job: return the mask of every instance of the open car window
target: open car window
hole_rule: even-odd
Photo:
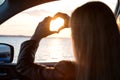
[[[34,32],[36,27],[39,22],[43,20],[46,16],[52,16],[58,12],[61,12],[66,13],[70,16],[74,9],[89,1],[93,1],[91,0],[59,0],[61,1],[56,1],[43,4],[36,6],[32,8],[26,10],[14,16],[10,19],[5,22],[1,25],[0,26],[0,42],[3,43],[7,43],[13,45],[15,50],[14,56],[14,60],[13,63],[15,63],[17,62],[17,58],[19,53],[21,43],[26,40],[30,39],[30,38]],[[62,60],[74,60],[72,46],[70,35],[71,32],[69,28],[67,28],[63,30],[58,34],[54,34],[43,39],[42,40],[40,43],[39,48],[36,55],[35,62],[56,62]],[[112,10],[114,13],[117,1],[118,0],[102,0],[102,2],[103,2],[109,6]]]

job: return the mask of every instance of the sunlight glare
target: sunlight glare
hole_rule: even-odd
[[[119,15],[116,21],[118,26],[119,32],[120,30],[120,15]]]
[[[56,19],[51,21],[50,26],[50,31],[58,31],[60,27],[62,27],[64,24],[64,19],[59,17],[57,18]]]

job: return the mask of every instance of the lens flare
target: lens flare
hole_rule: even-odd
[[[57,18],[51,21],[50,26],[50,31],[58,31],[60,28],[61,27],[64,25],[64,19],[60,17]]]
[[[117,22],[118,28],[120,31],[120,15],[119,15],[116,22]]]

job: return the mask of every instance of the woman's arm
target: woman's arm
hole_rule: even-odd
[[[18,72],[23,75],[31,79],[32,80],[42,80],[40,79],[44,80],[44,78],[42,74],[42,70],[46,67],[41,65],[39,66],[36,64],[34,64],[35,55],[38,45],[38,43],[34,40],[30,40],[28,41],[24,41],[26,42],[22,43],[19,56],[18,58],[17,67],[16,67]]]
[[[43,79],[43,77],[42,73],[43,69],[47,68],[46,67],[41,65],[38,65],[34,63],[35,55],[36,52],[40,41],[41,39],[55,32],[50,32],[49,29],[49,24],[51,20],[51,17],[46,17],[43,21],[39,23],[34,34],[31,38],[31,39],[22,43],[20,51],[18,58],[17,67],[16,67],[18,72],[22,73],[21,74],[26,76],[33,80],[39,80]]]
[[[32,80],[45,80],[43,79],[52,80],[62,80],[63,76],[63,74],[62,74],[54,67],[50,68],[52,67],[47,67],[44,65],[38,65],[34,63],[35,55],[36,52],[39,45],[40,40],[45,37],[54,33],[56,33],[56,31],[52,31],[52,33],[49,29],[50,22],[52,18],[50,17],[46,17],[43,21],[39,23],[36,29],[34,34],[33,35],[30,40],[26,41],[23,43],[22,43],[20,51],[18,58],[17,67],[16,66],[18,73],[19,71],[22,75],[26,76]]]

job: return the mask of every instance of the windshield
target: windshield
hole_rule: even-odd
[[[12,17],[12,18],[5,22],[1,25],[0,26],[0,42],[3,43],[7,43],[13,45],[15,50],[14,56],[14,60],[13,63],[15,63],[17,62],[17,58],[19,53],[20,46],[23,41],[30,39],[30,38],[34,32],[36,27],[39,22],[43,20],[46,16],[52,16],[58,12],[61,12],[66,13],[70,16],[73,11],[73,10],[79,6],[80,6],[85,3],[89,1],[87,0],[59,0],[61,1],[56,1],[43,4],[36,6],[32,8],[26,10]],[[57,62],[61,60],[74,60],[72,47],[71,38],[71,32],[69,28],[67,28],[57,33],[59,34],[54,34],[43,39],[42,40],[39,45],[39,49],[37,50],[36,59],[35,57],[35,62]],[[109,6],[112,10],[114,13],[117,1],[118,0],[104,0],[101,2],[103,2]],[[88,0],[91,1],[93,0]]]

